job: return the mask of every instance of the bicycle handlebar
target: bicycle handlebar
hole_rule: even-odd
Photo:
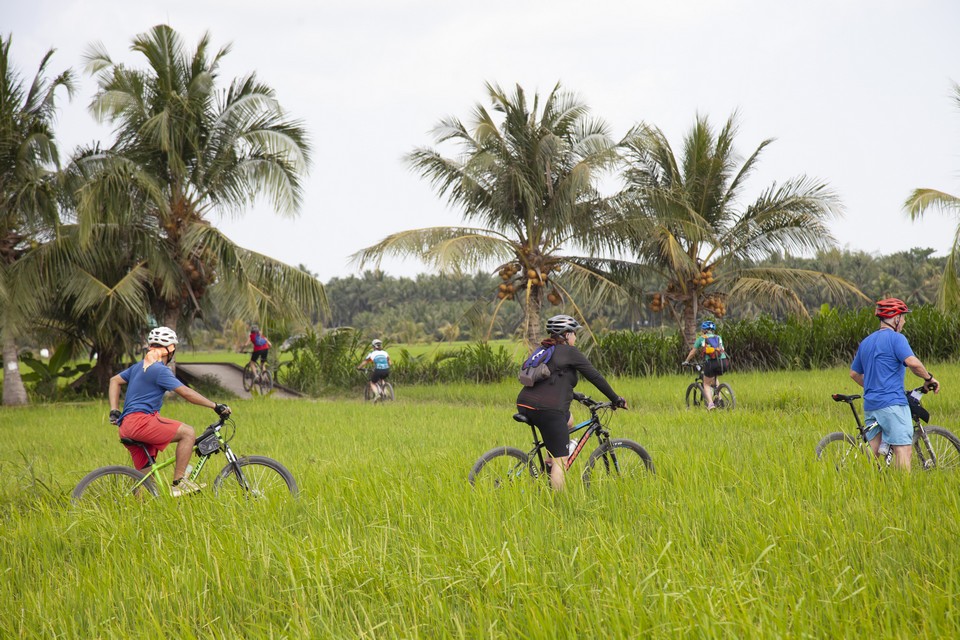
[[[573,399],[579,402],[593,411],[601,409],[608,409],[616,410],[620,408],[611,401],[599,402],[579,392],[573,392]],[[621,408],[626,409],[626,406]]]
[[[851,403],[861,398],[861,395],[832,394],[831,396],[834,401]],[[906,393],[920,392],[921,394],[925,394],[937,388],[929,389],[922,385],[914,389],[906,391]]]

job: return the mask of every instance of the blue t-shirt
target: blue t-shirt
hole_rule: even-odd
[[[851,370],[864,375],[864,410],[874,410],[897,405],[907,405],[907,400],[904,391],[904,361],[914,355],[906,337],[895,331],[881,328],[868,336],[861,343],[851,366]]]
[[[142,361],[133,365],[119,374],[121,378],[127,382],[127,386],[121,420],[130,413],[156,413],[160,411],[165,393],[184,385],[173,374],[163,362],[155,362],[144,371]]]

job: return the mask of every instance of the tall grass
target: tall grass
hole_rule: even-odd
[[[0,556],[5,560],[0,590],[0,637],[348,638],[799,637],[955,637],[960,631],[960,566],[952,560],[960,529],[957,475],[874,473],[868,465],[841,476],[815,463],[812,449],[822,434],[852,424],[847,407],[830,401],[829,392],[854,391],[845,370],[727,375],[738,395],[738,410],[728,414],[681,410],[686,376],[612,380],[632,409],[614,414],[613,432],[640,441],[653,455],[658,474],[639,482],[584,490],[574,476],[563,496],[536,487],[488,493],[471,490],[465,476],[475,458],[497,443],[525,447],[530,434],[510,419],[518,384],[403,386],[396,403],[372,406],[356,401],[236,401],[236,451],[276,457],[293,471],[302,489],[300,500],[262,504],[221,500],[209,494],[101,509],[70,506],[66,497],[75,482],[94,466],[127,462],[103,403],[1,410]],[[960,400],[948,391],[960,384],[960,367],[943,365],[936,370],[946,392],[925,401],[937,421],[959,432]],[[176,401],[164,413],[197,426],[213,421],[213,413]]]

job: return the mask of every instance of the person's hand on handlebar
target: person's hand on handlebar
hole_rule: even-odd
[[[616,401],[612,402],[614,407],[620,409],[628,409],[627,403],[626,399],[622,397],[618,397]]]
[[[930,373],[930,377],[924,381],[923,388],[925,392],[929,391],[933,391],[935,393],[939,393],[939,382]]]
[[[224,418],[228,417],[231,413],[231,410],[228,405],[217,403],[213,409],[219,417]]]

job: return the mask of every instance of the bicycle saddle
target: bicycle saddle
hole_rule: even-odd
[[[148,443],[137,441],[129,438],[121,437],[120,442],[125,445],[139,446],[145,448],[151,445]]]
[[[860,399],[862,397],[859,395],[850,395],[836,394],[832,394],[833,399],[838,402],[845,402],[849,403],[856,400]]]
[[[517,413],[513,415],[513,419],[518,422],[529,424],[527,417],[523,414],[519,413]]]

